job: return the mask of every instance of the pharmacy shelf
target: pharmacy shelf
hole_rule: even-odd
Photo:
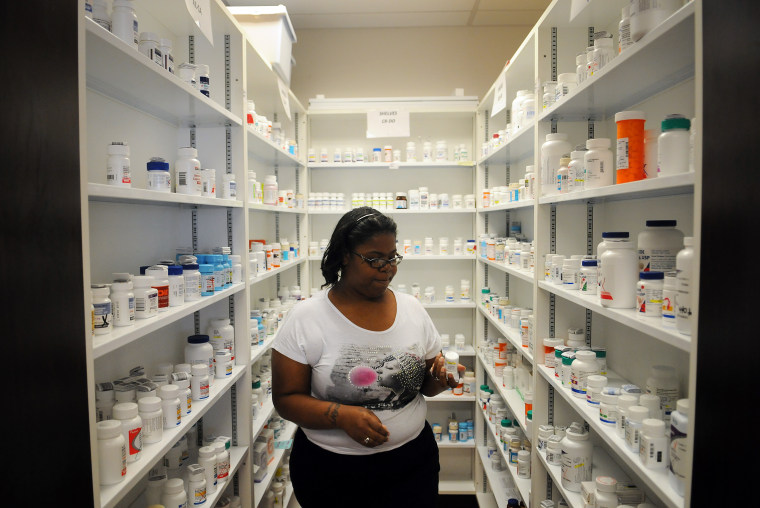
[[[248,454],[248,447],[230,447],[230,468],[227,480],[222,484],[217,486],[215,493],[207,494],[205,506],[215,506],[218,501],[231,484],[229,479],[233,478],[239,468],[243,465],[244,461]]]
[[[531,124],[521,129],[507,141],[492,152],[479,160],[477,164],[482,165],[486,164],[490,165],[514,163],[528,158],[533,155],[533,135],[536,123],[532,122]]]
[[[480,312],[499,331],[533,366],[534,362],[534,359],[528,348],[522,347],[522,341],[520,333],[508,327],[488,312],[488,310],[480,306],[478,308]]]
[[[695,173],[690,172],[668,176],[664,176],[626,183],[607,186],[595,189],[582,190],[565,194],[551,195],[539,198],[539,204],[585,203],[589,202],[594,203],[641,199],[672,196],[694,193]]]
[[[598,295],[581,295],[579,291],[568,290],[560,286],[544,281],[539,281],[539,287],[562,298],[615,321],[625,326],[646,334],[680,350],[690,353],[691,347],[691,340],[689,336],[681,334],[677,330],[663,326],[661,318],[640,318],[636,309],[617,309],[602,307]]]
[[[245,208],[250,211],[260,211],[272,213],[304,214],[308,213],[305,208],[290,208],[281,206],[277,206],[261,204],[247,203]]]
[[[437,441],[438,447],[441,448],[453,448],[472,449],[476,447],[476,442],[473,438],[466,441],[450,441],[448,435],[443,435],[441,441]]]
[[[195,89],[175,75],[158,66],[144,55],[90,19],[85,17],[86,39],[85,43],[87,63],[86,68],[88,88],[177,126],[188,127],[216,126],[225,124],[242,125],[241,119]]]
[[[327,163],[311,162],[306,165],[311,169],[346,169],[350,168],[373,169],[413,169],[436,168],[471,168],[475,166],[475,161],[436,161],[427,163],[419,162],[400,162],[396,163],[378,162],[363,162]]]
[[[252,442],[256,441],[255,440],[266,425],[269,419],[272,415],[274,411],[274,406],[273,399],[270,395],[264,402],[259,409],[258,416],[252,423]]]
[[[584,420],[589,426],[609,447],[615,454],[614,462],[624,464],[662,501],[672,508],[682,508],[684,503],[684,498],[678,495],[671,486],[668,476],[668,469],[664,468],[660,470],[648,469],[641,463],[638,453],[634,453],[629,450],[622,439],[618,437],[615,427],[606,426],[600,422],[598,408],[590,408],[584,398],[577,398],[567,389],[563,387],[557,382],[552,369],[540,365],[536,367],[541,376],[548,381],[549,385],[554,388],[555,394],[559,394]],[[624,380],[609,370],[606,375],[611,386],[622,384]],[[621,477],[628,478],[626,474],[620,471],[610,475],[617,479]],[[594,462],[596,463],[597,450],[595,448]],[[603,451],[600,455],[607,456]]]
[[[281,167],[290,167],[297,168],[304,167],[304,164],[294,155],[283,149],[272,141],[254,130],[249,124],[246,128],[248,143],[248,153],[256,158],[261,162],[270,165],[277,165]]]
[[[260,503],[274,478],[277,469],[285,453],[285,449],[281,448],[275,448],[274,456],[272,461],[267,468],[267,473],[264,479],[258,483],[254,483],[254,501],[253,506],[257,507]],[[279,441],[286,441],[292,439],[297,429],[297,425],[288,420],[281,434]]]
[[[433,260],[438,261],[449,261],[460,260],[473,261],[477,258],[471,254],[466,254],[456,255],[452,254],[448,255],[436,255],[408,254],[404,255],[403,262],[412,261],[429,261]]]
[[[270,349],[274,341],[276,334],[275,332],[275,336],[270,337],[264,340],[263,345],[256,345],[251,347],[251,356],[250,365],[252,365],[263,355]]]
[[[511,265],[479,257],[478,256],[478,261],[484,264],[495,268],[519,279],[530,283],[534,283],[534,272],[519,269]]]
[[[237,283],[228,288],[196,301],[188,302],[181,306],[172,307],[152,318],[144,319],[136,319],[134,325],[123,327],[114,327],[109,334],[93,336],[93,357],[96,359],[115,351],[124,346],[162,328],[167,325],[192,314],[212,304],[231,296],[244,289],[246,285],[242,283]]]
[[[492,469],[487,447],[478,445],[477,450],[479,456],[490,487],[497,504],[498,508],[506,508],[508,500],[511,496],[502,481],[502,477],[507,473],[503,471],[495,471]]]
[[[475,486],[473,480],[444,480],[439,482],[438,492],[442,495],[475,495]]]
[[[535,204],[535,199],[526,199],[524,200],[516,201],[512,202],[504,203],[487,207],[478,207],[478,213],[488,213],[519,209],[524,208],[532,208]]]
[[[294,494],[294,490],[292,486],[292,484],[289,484],[285,486],[285,493],[283,497],[283,506],[284,508],[288,508],[291,499]]]
[[[435,215],[442,214],[474,214],[477,210],[473,208],[446,208],[442,209],[425,209],[427,210],[416,209],[412,210],[408,209],[382,209],[378,210],[387,215],[401,216],[404,215],[427,215],[431,214]],[[310,209],[308,213],[311,215],[328,215],[341,216],[351,210],[351,209],[346,208],[338,210],[330,210]]]
[[[486,363],[484,357],[478,353],[478,358],[495,386],[499,394],[504,400],[513,416],[518,422],[522,430],[528,434],[527,430],[525,410],[525,404],[522,398],[519,394],[516,389],[506,389],[501,382],[501,378],[496,376],[495,369]],[[485,421],[489,423],[487,415],[484,416]]]
[[[462,350],[458,350],[450,346],[448,349],[444,349],[443,352],[444,354],[450,350],[458,353],[460,357],[469,357],[476,356],[476,352],[474,347],[472,345],[466,344]]]
[[[176,206],[181,205],[238,208],[243,207],[243,202],[235,199],[224,199],[217,197],[194,196],[169,192],[161,192],[152,190],[127,187],[119,187],[106,184],[88,183],[88,197],[89,201],[154,205]]]
[[[289,261],[283,264],[278,268],[276,268],[249,278],[249,284],[253,285],[275,276],[302,264],[306,262],[306,257],[302,257],[298,259],[293,261]]]
[[[561,121],[574,121],[599,120],[612,117],[616,113],[627,109],[656,94],[693,77],[695,73],[695,14],[695,2],[689,2],[675,13],[623,52],[618,55],[595,76],[580,83],[574,91],[540,114],[537,120],[542,122],[554,119]],[[617,10],[608,20],[619,19],[621,9]],[[608,2],[592,2],[592,4],[603,4]],[[588,25],[575,25],[584,28]]]
[[[466,303],[458,302],[447,303],[445,302],[439,301],[432,303],[422,303],[423,307],[427,309],[470,309],[474,308],[476,304],[473,302],[464,302]]]
[[[517,466],[509,463],[509,454],[500,444],[500,437],[497,430],[497,427],[489,421],[485,411],[481,410],[484,419],[484,423],[488,429],[488,431],[494,439],[499,453],[505,460],[507,464],[507,470],[511,476],[518,491],[520,496],[523,500],[530,500],[531,479],[519,478],[517,475]],[[490,459],[487,463],[483,463],[484,469],[490,469]],[[521,430],[525,431],[525,427],[521,427]],[[486,457],[487,455],[487,447],[486,449]]]
[[[470,395],[453,395],[450,389],[443,392],[433,397],[429,397],[425,396],[426,403],[441,403],[462,402],[466,402],[471,403],[477,400],[476,396]]]
[[[180,425],[172,429],[163,429],[163,439],[157,443],[144,444],[139,461],[128,464],[125,479],[118,484],[105,486],[100,485],[100,506],[104,508],[115,507],[140,481],[148,472],[172,447],[214,404],[222,398],[227,391],[245,372],[246,368],[242,366],[235,366],[229,378],[225,379],[215,379],[210,388],[210,394],[207,400],[192,401],[192,411],[189,415],[182,418]]]

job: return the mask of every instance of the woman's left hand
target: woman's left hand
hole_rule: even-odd
[[[461,364],[457,364],[457,372],[458,376],[455,377],[453,374],[446,372],[445,361],[442,354],[440,352],[434,359],[430,372],[432,377],[439,386],[445,389],[454,388],[459,384],[459,380],[463,377],[466,367]]]

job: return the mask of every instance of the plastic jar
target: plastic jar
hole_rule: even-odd
[[[675,328],[676,314],[675,308],[676,306],[677,282],[675,272],[668,272],[664,278],[664,279],[661,314],[662,314],[662,323],[664,327],[671,328]]]
[[[689,172],[690,134],[689,130],[691,123],[689,119],[677,114],[666,115],[666,119],[662,121],[661,126],[662,133],[658,136],[658,176],[666,176],[681,173]]]
[[[601,257],[602,264],[600,272],[599,286],[602,306],[610,308],[636,308],[636,296],[635,289],[638,278],[638,262],[636,253],[633,248],[632,242],[608,242],[607,248]]]
[[[687,436],[689,432],[689,403],[688,399],[681,399],[677,401],[677,410],[671,413],[670,440],[670,455],[669,474],[670,484],[679,495],[683,496],[685,491],[685,480],[691,469],[689,460]]]
[[[608,380],[605,376],[596,374],[598,375],[590,375],[587,377],[586,396],[587,405],[593,408],[598,408],[601,402],[602,390],[607,384]]]
[[[647,179],[658,177],[658,141],[659,131],[651,129],[645,129],[644,134],[644,143],[645,159],[644,170]]]
[[[177,385],[167,384],[160,387],[158,393],[162,401],[163,425],[163,429],[171,429],[180,425],[181,421],[182,411],[179,396],[179,388]]]
[[[618,396],[618,418],[616,424],[616,433],[619,438],[625,439],[625,429],[628,409],[633,406],[638,405],[638,396],[627,394],[622,394]]]
[[[589,189],[598,188],[614,184],[613,163],[613,158],[611,150],[609,148],[611,143],[609,138],[596,138],[585,141],[587,150],[584,154],[584,163],[585,171],[584,188]]]
[[[184,351],[185,363],[192,365],[199,364],[205,365],[209,373],[213,372],[213,366],[214,352],[209,340],[209,335],[192,335],[187,338],[187,344]]]
[[[196,263],[191,263],[182,265],[182,275],[184,279],[184,300],[189,302],[199,300],[201,297],[201,275],[199,269],[199,265]]]
[[[692,318],[691,299],[692,274],[694,254],[693,245],[693,237],[684,237],[684,249],[679,252],[676,259],[677,285],[676,310],[676,327],[679,332],[686,335],[691,335],[693,324]]]
[[[638,247],[639,271],[647,271],[651,270],[664,272],[674,270],[676,266],[676,256],[683,247],[684,234],[675,228],[677,224],[677,220],[646,220],[646,230],[639,233],[637,240]]]
[[[602,232],[602,242],[599,243],[597,247],[597,262],[598,274],[600,275],[602,263],[601,262],[601,257],[607,249],[610,244],[616,242],[624,242],[628,241],[630,236],[628,232]]]
[[[201,363],[197,363],[192,365],[191,369],[192,373],[191,382],[191,386],[192,400],[195,401],[203,400],[208,398],[210,390],[209,383],[209,370],[207,365]]]
[[[435,161],[439,162],[443,162],[448,160],[448,146],[446,140],[440,140],[436,142],[435,155]]]
[[[543,338],[544,354],[544,365],[548,368],[556,368],[555,359],[555,352],[557,347],[564,346],[563,339],[559,338]]]
[[[556,192],[556,179],[557,171],[560,166],[560,159],[570,153],[572,147],[568,141],[568,135],[563,133],[551,133],[546,135],[546,141],[542,144],[541,151],[541,170],[542,194],[547,195]]]
[[[121,422],[117,420],[104,420],[97,423],[98,455],[99,478],[101,485],[112,485],[123,481],[127,471],[127,462],[126,464],[127,452],[126,442],[123,435]]]
[[[173,42],[169,39],[161,38],[159,44],[159,48],[163,56],[163,62],[162,66],[168,71],[173,74],[174,72],[174,60],[172,50]]]
[[[121,187],[131,187],[132,179],[131,181],[130,161],[129,157],[130,153],[130,149],[127,143],[121,142],[113,142],[107,146],[107,162],[106,183],[110,185]]]
[[[670,440],[666,433],[666,426],[664,421],[657,419],[649,418],[642,421],[642,431],[640,439],[639,454],[639,458],[645,467],[651,469],[663,469],[668,466],[668,451]]]
[[[162,192],[171,192],[171,175],[169,169],[169,163],[159,157],[153,157],[147,164],[147,189]]]
[[[97,23],[105,29],[111,32],[111,19],[108,13],[108,5],[105,0],[94,0],[90,1],[92,9],[92,13],[91,17],[93,21]]]
[[[134,276],[133,278],[135,301],[135,317],[138,319],[152,318],[158,315],[158,290],[152,287],[155,281],[153,277],[144,275],[142,276]]]
[[[197,149],[190,147],[183,147],[178,149],[178,158],[175,162],[175,192],[180,194],[201,196],[201,183],[200,162],[197,158]]]
[[[187,504],[188,500],[186,490],[185,492],[183,479],[179,478],[173,478],[167,480],[161,496],[161,503],[164,507],[181,508],[187,508]]]
[[[566,351],[561,354],[561,368],[559,372],[561,384],[564,388],[571,389],[572,385],[572,365],[574,361],[575,357],[575,353],[571,351]]]
[[[557,78],[556,95],[556,100],[559,101],[563,97],[568,95],[578,86],[577,76],[575,72],[571,73],[560,73]]]
[[[598,375],[600,372],[599,366],[596,360],[596,355],[593,351],[587,350],[576,351],[575,359],[572,363],[571,372],[571,390],[573,395],[578,398],[586,399],[586,394],[587,380],[589,375]]]
[[[564,289],[573,290],[578,290],[580,286],[580,277],[581,259],[566,259],[563,261],[561,277],[562,285]]]
[[[633,40],[631,36],[630,17],[630,5],[627,5],[622,8],[621,19],[618,25],[618,32],[619,36],[618,51],[619,54],[633,44]]]
[[[535,117],[536,109],[536,105],[535,94],[531,93],[526,94],[521,106],[522,110],[521,116],[522,120],[522,126],[525,127],[534,121]]]
[[[173,384],[179,387],[179,394],[180,404],[182,412],[182,416],[188,416],[192,411],[192,392],[190,388],[191,373],[187,372],[176,372],[171,375],[172,383]],[[192,369],[188,364],[188,370]]]
[[[613,59],[615,55],[614,45],[612,35],[605,32],[599,32],[594,35],[595,39],[593,44],[594,48],[592,56],[591,76],[595,75]]]
[[[395,196],[395,208],[398,209],[406,209],[408,208],[407,203],[407,194],[404,192],[397,192]]]
[[[236,199],[236,179],[234,174],[230,173],[222,173],[222,192],[221,199]]]
[[[560,160],[560,166],[557,171],[556,175],[557,187],[557,192],[561,194],[569,193],[569,170],[568,166],[572,159],[568,157],[561,157]]]
[[[277,175],[266,175],[265,178],[263,190],[263,204],[273,206],[277,204],[278,200],[278,192]]]
[[[179,265],[169,265],[168,268],[169,295],[169,306],[172,307],[180,306],[184,304],[185,286],[185,281],[183,273],[183,267]]]
[[[615,427],[618,419],[618,412],[617,405],[618,395],[610,393],[602,393],[599,408],[599,418],[601,423],[608,426]]]
[[[230,322],[230,318],[211,318],[207,329],[207,333],[209,338],[209,342],[214,350],[224,350],[231,354],[230,355],[234,355],[234,329]]]
[[[209,66],[205,64],[196,64],[196,68],[197,70],[196,74],[198,83],[198,88],[201,93],[207,97],[210,97],[210,85],[209,70]]]
[[[197,90],[198,84],[195,78],[196,70],[197,69],[195,65],[190,63],[183,63],[178,65],[178,75],[180,79],[191,87]]]
[[[578,84],[582,83],[586,79],[587,75],[586,70],[586,54],[587,53],[583,52],[576,55],[575,64],[576,62],[576,79]]]
[[[679,383],[676,371],[673,367],[664,365],[655,365],[650,368],[650,372],[646,382],[646,393],[659,396],[659,407],[662,413],[662,419],[669,423],[671,412],[676,409],[676,405],[680,395],[679,390]],[[650,411],[650,416],[654,416]]]
[[[617,508],[619,504],[617,493],[617,482],[614,478],[605,476],[597,476],[595,480],[596,489],[594,498],[595,502],[595,508]]]
[[[664,272],[650,271],[648,272],[640,272],[636,293],[637,305],[637,314],[639,318],[648,317],[661,317],[662,313],[662,307]]]
[[[159,46],[160,38],[156,33],[150,32],[141,32],[139,36],[138,48],[139,52],[143,54],[159,66],[164,67],[164,58]]]
[[[598,275],[597,260],[593,259],[581,260],[581,264],[579,286],[579,290],[582,295],[596,295],[598,286]]]
[[[639,405],[647,408],[648,412],[648,417],[653,418],[662,419],[663,412],[659,396],[652,393],[642,393],[639,397]]]
[[[568,490],[574,492],[580,492],[581,488],[581,482],[590,481],[592,477],[592,457],[593,449],[592,444],[589,440],[588,433],[584,430],[571,427],[566,430],[565,438],[561,442],[561,451],[562,455],[561,460],[561,482],[563,487]]]
[[[112,14],[111,32],[127,44],[135,49],[138,49],[139,39],[139,30],[138,19],[134,9],[132,0],[114,0]]]
[[[113,312],[111,299],[109,298],[110,290],[107,285],[95,284],[91,286],[92,303],[94,310],[94,335],[101,335],[110,333],[113,327]]]
[[[143,443],[155,443],[161,441],[163,436],[164,420],[162,408],[162,401],[159,397],[152,396],[139,399],[138,404],[138,413],[142,421]]]
[[[626,444],[629,450],[634,453],[639,453],[640,438],[643,420],[649,418],[649,411],[645,406],[633,405],[626,410],[625,419],[625,438]]]
[[[583,150],[575,150],[570,152],[570,161],[568,165],[568,192],[583,190],[585,179],[585,170],[584,161],[585,149]]]
[[[646,175],[644,168],[645,161],[644,128],[646,118],[643,111],[623,111],[615,114],[615,120],[617,127],[616,165],[617,179],[617,184],[625,183],[645,179]]]
[[[142,421],[138,414],[138,405],[133,402],[123,402],[114,405],[113,410],[113,419],[121,422],[122,434],[126,443],[127,455],[126,459],[128,464],[139,460],[141,451],[143,447],[142,440]]]
[[[511,114],[512,112],[512,126],[513,132],[517,131],[525,125],[522,115],[523,110],[522,105],[526,97],[531,92],[528,90],[517,90],[515,98],[512,103]]]
[[[522,450],[517,453],[517,477],[526,479],[530,478],[531,474],[530,459],[530,452],[526,450]]]
[[[169,307],[169,282],[168,277],[164,275],[163,278],[154,277],[151,286],[158,291],[158,312],[165,312]]]
[[[557,81],[548,81],[543,83],[542,109],[545,110],[553,105],[556,99],[556,91]]]
[[[549,437],[546,444],[546,459],[548,464],[557,466],[562,464],[562,443],[563,437],[554,434]]]
[[[412,141],[408,142],[407,141],[405,154],[406,162],[417,162],[416,149],[415,142]]]
[[[679,0],[657,0],[655,3],[650,0],[632,0],[630,4],[630,23],[631,37],[634,42],[639,40],[675,12],[680,6]]]
[[[217,486],[217,471],[216,452],[214,446],[203,446],[198,449],[198,464],[204,468],[204,474],[206,482],[207,495],[216,492]]]
[[[188,493],[188,505],[195,506],[205,504],[207,496],[207,483],[205,475],[205,468],[197,464],[190,464],[186,470],[186,474]]]

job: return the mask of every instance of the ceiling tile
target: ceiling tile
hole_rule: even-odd
[[[471,11],[477,0],[336,0],[225,0],[226,4],[234,6],[254,5],[252,6],[281,4],[286,7],[290,16],[294,14],[328,14],[373,13],[385,14],[390,13],[462,11]]]
[[[291,20],[296,30],[302,29],[368,28],[409,27],[422,26],[466,26],[470,13],[466,12],[439,12],[413,13],[355,14],[343,14],[339,15],[325,14],[290,14]]]

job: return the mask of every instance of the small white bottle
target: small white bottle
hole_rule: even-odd
[[[217,471],[216,452],[214,446],[206,446],[198,448],[198,459],[199,465],[203,467],[206,481],[206,486],[207,494],[211,494],[217,491]]]
[[[567,141],[568,135],[563,133],[551,133],[546,135],[546,140],[541,147],[541,171],[542,195],[548,195],[556,192],[556,175],[560,165],[560,159],[570,153],[572,148],[569,142]]]
[[[640,438],[642,427],[642,422],[649,417],[649,410],[643,406],[634,405],[629,407],[626,412],[625,429],[625,439],[628,449],[632,452],[639,453]]]
[[[618,54],[632,45],[633,41],[631,37],[630,22],[630,5],[627,5],[622,8],[621,19],[618,26],[619,39],[618,50]]]
[[[677,285],[676,272],[667,272],[664,278],[662,305],[662,322],[663,326],[671,329],[675,329],[676,313],[676,305]]]
[[[601,393],[601,401],[599,407],[599,416],[600,422],[604,425],[615,427],[618,419],[618,410],[617,406],[618,400],[618,395],[610,393]]]
[[[677,409],[671,413],[670,442],[670,454],[669,475],[670,483],[674,489],[679,495],[684,496],[685,490],[685,481],[691,470],[687,436],[689,432],[689,403],[688,399],[681,399],[677,401]]]
[[[184,481],[180,478],[174,478],[167,480],[161,498],[161,504],[166,508],[187,508],[187,500],[188,502],[187,494],[184,487]]]
[[[599,290],[602,306],[610,308],[636,308],[636,285],[638,278],[638,260],[632,242],[606,242],[606,249],[600,258],[601,264],[599,283]]]
[[[152,32],[140,32],[138,47],[139,52],[143,54],[159,66],[164,67],[164,59],[163,54],[160,49],[160,38],[156,33]]]
[[[205,64],[196,64],[196,75],[198,79],[199,91],[207,97],[210,97],[210,85],[209,70],[209,66]]]
[[[629,394],[618,395],[618,419],[616,423],[616,433],[618,437],[624,440],[625,438],[625,429],[628,409],[633,406],[638,405],[638,396]]]
[[[191,389],[193,401],[198,401],[208,399],[209,395],[209,385],[208,366],[204,364],[198,363],[192,365]]]
[[[173,43],[171,39],[160,38],[159,48],[163,56],[163,67],[168,71],[174,75],[174,60],[172,50]]]
[[[581,261],[581,265],[579,287],[579,291],[581,295],[596,295],[598,287],[598,262],[594,259],[589,260],[585,259]]]
[[[561,442],[561,482],[563,487],[568,490],[574,492],[581,492],[581,482],[592,480],[592,463],[593,447],[587,432],[581,428],[570,427],[566,431],[565,437]]]
[[[135,317],[138,319],[146,319],[154,317],[158,315],[159,307],[158,298],[158,290],[153,287],[155,280],[153,277],[145,275],[137,275],[133,277],[135,301]]]
[[[177,154],[177,159],[175,162],[175,192],[180,194],[200,196],[202,191],[201,182],[201,166],[200,161],[196,158],[198,153],[196,149],[191,147],[183,147],[178,149]]]
[[[122,433],[122,429],[121,422],[116,420],[105,420],[97,423],[98,452],[99,481],[101,485],[112,485],[123,481],[127,471],[126,455],[127,455],[126,443]]]
[[[595,501],[594,508],[616,508],[619,506],[618,497],[616,493],[617,487],[617,482],[614,478],[606,476],[597,476],[595,480],[596,489],[594,499]]]
[[[522,450],[517,453],[517,474],[518,478],[529,479],[531,475],[530,452],[526,450]]]
[[[557,192],[561,194],[565,194],[569,192],[569,170],[568,166],[571,162],[571,158],[567,157],[561,157],[560,160],[560,166],[557,171],[556,175],[557,183]]]
[[[660,318],[662,314],[662,305],[664,282],[664,273],[657,271],[640,271],[636,294],[637,304],[637,316],[642,319],[651,317]]]
[[[680,395],[679,388],[679,380],[675,368],[667,365],[655,365],[650,368],[650,372],[646,382],[646,393],[656,395],[659,399],[659,408],[661,411],[663,420],[669,423],[671,412],[676,409],[676,405]],[[650,413],[650,417],[656,417]]]
[[[182,417],[188,416],[192,411],[192,392],[190,388],[191,378],[191,374],[183,372],[176,372],[171,375],[172,384],[178,386],[179,390],[178,396],[180,400],[181,414]]]
[[[162,407],[162,400],[158,397],[151,396],[139,399],[138,404],[138,413],[142,420],[143,428],[143,443],[155,443],[161,441],[163,435],[164,421]]]
[[[229,442],[227,438],[220,437],[213,445],[216,451],[217,469],[217,484],[225,483],[228,478],[230,465],[230,456],[227,447]]]
[[[130,161],[129,157],[130,153],[130,149],[128,143],[115,141],[108,145],[107,152],[108,153],[106,180],[107,184],[120,187],[131,187],[132,182],[131,178]]]
[[[179,386],[171,384],[160,386],[158,393],[162,401],[163,425],[165,429],[172,429],[180,425],[181,423],[182,410],[179,397],[180,393]]]
[[[694,255],[693,244],[693,237],[684,237],[684,249],[680,251],[676,258],[677,285],[676,308],[676,328],[681,334],[692,335],[693,322],[692,317],[691,298],[692,272]]]
[[[139,30],[138,19],[134,9],[132,0],[114,0],[112,14],[112,25],[111,30],[113,34],[136,50],[138,49],[139,39]]]
[[[588,377],[592,375],[600,375],[599,365],[596,360],[596,355],[593,351],[587,350],[576,351],[575,359],[572,364],[571,369],[571,390],[574,397],[586,399],[586,392]]]
[[[113,322],[115,327],[129,326],[134,325],[135,319],[135,295],[133,291],[133,284],[131,280],[125,281],[114,281],[111,285],[111,293],[110,297],[112,301],[113,315]]]
[[[126,443],[127,449],[127,462],[130,463],[139,460],[142,448],[142,421],[138,413],[138,405],[133,402],[124,402],[113,405],[113,414],[114,420],[120,421],[122,428],[122,434]]]
[[[658,176],[667,176],[675,174],[689,172],[690,133],[689,132],[691,121],[681,115],[673,114],[675,115],[667,115],[661,124],[662,133],[658,136]]]
[[[584,188],[589,189],[598,188],[614,184],[615,167],[613,163],[613,157],[610,148],[611,142],[609,138],[594,138],[586,141],[586,146],[587,150],[584,154],[584,161],[585,173]]]
[[[207,496],[207,482],[205,474],[205,468],[198,464],[190,464],[187,468],[188,500],[188,506],[198,506],[206,503]]]
[[[100,335],[109,334],[113,327],[113,315],[111,298],[109,298],[110,290],[106,285],[99,284],[91,285],[92,302],[94,309],[94,335]]]
[[[649,418],[642,421],[642,433],[640,438],[639,453],[639,457],[645,467],[652,469],[663,469],[668,466],[669,460],[668,450],[670,442],[669,436],[666,436],[666,427],[664,421],[657,419]]]

